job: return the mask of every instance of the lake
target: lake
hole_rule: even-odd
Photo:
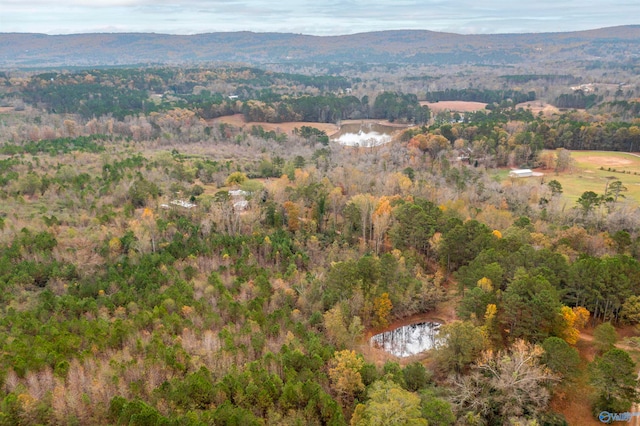
[[[385,144],[391,141],[394,133],[398,132],[401,128],[374,123],[349,123],[341,126],[339,132],[332,137],[332,141],[346,146],[363,147],[373,147]]]
[[[393,330],[375,335],[370,339],[370,344],[375,347],[380,348],[398,357],[407,357],[412,356],[433,348],[439,343],[438,337],[438,332],[441,324],[436,322],[423,322],[399,327]]]

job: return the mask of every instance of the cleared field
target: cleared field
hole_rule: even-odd
[[[234,114],[236,115],[219,117],[209,121],[209,124],[218,124],[223,123],[231,125],[235,127],[251,129],[252,126],[261,126],[266,131],[274,131],[284,133],[291,134],[295,128],[300,128],[304,126],[312,127],[321,130],[325,131],[327,135],[331,135],[339,131],[339,127],[335,124],[331,123],[301,122],[270,123],[262,122],[246,122],[243,114]]]
[[[541,112],[545,115],[551,115],[561,112],[558,108],[550,104],[538,101],[529,101],[531,102],[526,102],[516,105],[516,109],[517,108],[529,109],[535,115]]]
[[[304,126],[312,127],[326,132],[327,136],[332,136],[336,134],[340,131],[341,125],[354,124],[361,124],[370,123],[399,128],[408,128],[406,124],[400,123],[393,123],[386,120],[369,119],[349,120],[342,120],[340,125],[332,123],[304,122],[288,122],[278,123],[256,122],[246,122],[243,114],[236,114],[231,116],[223,116],[208,121],[208,125],[217,125],[223,123],[246,130],[250,130],[252,126],[260,126],[266,131],[273,131],[280,133],[292,134],[294,129]]]
[[[571,156],[575,162],[573,170],[556,175],[552,170],[545,172],[545,182],[555,179],[562,184],[564,197],[576,200],[586,191],[592,191],[598,194],[603,194],[608,182],[619,180],[628,190],[622,194],[628,199],[640,204],[640,156],[635,154],[616,152],[582,151],[572,151]]]
[[[484,110],[487,104],[486,103],[466,101],[441,101],[437,102],[420,102],[420,105],[424,106],[428,106],[431,110],[436,112],[440,111],[447,110],[454,112],[472,112],[480,110]]]

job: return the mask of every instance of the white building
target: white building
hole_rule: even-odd
[[[532,170],[528,169],[514,169],[516,170],[511,170],[509,173],[509,177],[515,178],[530,177],[534,176]]]

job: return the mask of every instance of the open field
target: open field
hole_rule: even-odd
[[[223,123],[231,125],[242,129],[250,130],[252,126],[260,126],[266,131],[275,131],[278,133],[292,134],[294,129],[304,126],[312,127],[321,130],[325,131],[328,136],[333,136],[339,132],[341,125],[371,123],[402,129],[407,128],[407,124],[389,122],[388,120],[367,119],[355,120],[342,120],[340,125],[332,123],[304,122],[288,122],[278,123],[256,122],[245,122],[243,114],[236,114],[231,116],[222,116],[208,121],[209,125],[217,125]]]
[[[550,104],[539,101],[529,101],[531,102],[526,102],[516,105],[516,109],[517,108],[529,109],[535,115],[541,112],[546,116],[547,116],[559,113],[560,111],[558,108]]]
[[[636,154],[617,152],[585,151],[572,151],[571,156],[575,162],[572,170],[557,174],[552,170],[540,170],[545,173],[544,181],[547,182],[554,179],[561,183],[564,196],[572,200],[576,200],[586,191],[592,191],[598,194],[603,194],[608,182],[619,180],[628,190],[622,194],[628,199],[640,204],[640,156]]]
[[[295,128],[300,128],[303,126],[313,127],[317,129],[325,131],[327,135],[331,135],[339,131],[339,127],[335,124],[331,123],[301,122],[270,123],[262,122],[245,122],[243,114],[234,114],[236,115],[219,117],[209,121],[210,124],[216,124],[225,123],[236,127],[249,129],[253,126],[261,126],[266,131],[275,131],[289,134],[292,133]]]
[[[429,107],[433,111],[440,112],[438,111],[448,110],[454,112],[472,112],[480,110],[484,110],[487,104],[486,103],[466,101],[442,101],[431,103],[433,102],[426,102],[422,101],[420,105]]]

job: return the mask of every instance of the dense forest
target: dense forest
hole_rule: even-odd
[[[414,76],[398,76],[399,69],[344,66],[344,74],[302,71],[326,66],[302,64],[297,72],[240,66],[115,68],[64,71],[7,71],[0,75],[0,399],[0,424],[249,425],[382,425],[386,424],[429,425],[570,425],[569,414],[561,412],[563,398],[578,395],[592,420],[601,412],[624,413],[640,401],[636,387],[640,314],[640,207],[617,178],[600,193],[585,191],[577,200],[567,197],[555,176],[572,170],[571,150],[640,151],[640,125],[636,88],[584,98],[570,88],[544,85],[575,83],[567,75],[494,73],[497,86],[464,89],[466,81],[443,88],[454,77],[410,69]],[[369,345],[371,334],[418,316],[442,320],[439,346],[419,356],[402,360]],[[318,124],[371,120],[405,125],[392,142],[372,148],[340,146]],[[423,101],[462,101],[486,102],[485,110],[432,112]],[[511,181],[499,173],[511,167],[530,167],[548,171],[548,178]],[[563,109],[551,114],[535,113],[519,103],[556,102]],[[217,119],[240,114],[244,121],[239,125]],[[296,122],[291,131],[266,125]],[[623,328],[633,334],[621,343],[616,335]],[[585,329],[590,352],[585,355]]]

